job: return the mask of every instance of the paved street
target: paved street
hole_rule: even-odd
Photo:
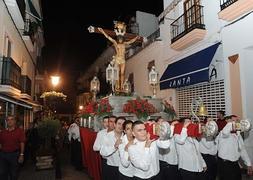
[[[29,161],[21,168],[20,177],[20,179],[18,180],[55,180],[55,171],[54,169],[50,170],[41,170],[37,171],[35,168],[35,165]],[[65,149],[62,161],[62,180],[90,180],[89,176],[85,173],[85,170],[81,171],[78,171],[74,169],[70,163],[69,159],[69,152],[66,150]]]

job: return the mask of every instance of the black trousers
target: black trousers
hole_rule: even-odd
[[[82,161],[81,145],[81,143],[77,140],[72,139],[71,142],[71,161],[72,165],[78,170],[81,170],[83,168]]]
[[[106,174],[108,170],[107,169],[108,164],[107,166],[107,160],[105,158],[101,157],[101,180],[106,180],[107,176],[107,174]]]
[[[241,174],[241,170],[237,161],[233,162],[232,161],[224,160],[220,158],[218,158],[218,179],[221,180],[241,180],[242,178]]]
[[[6,152],[0,152],[0,179],[3,180],[17,180],[18,178],[18,174],[19,166],[18,162],[19,152],[17,151],[15,152],[8,153]]]
[[[204,175],[203,172],[193,172],[182,169],[179,170],[182,178],[182,180],[206,180]]]
[[[133,177],[133,180],[164,180],[162,179],[161,179],[159,174],[150,178],[144,179],[137,177]]]
[[[111,166],[107,165],[106,172],[107,170],[105,180],[117,180],[119,176],[118,166]]]
[[[217,172],[217,160],[216,156],[211,155],[207,154],[202,154],[202,156],[206,163],[207,167],[207,171],[205,172],[204,173],[205,178],[206,176],[206,180],[216,180]]]
[[[119,172],[119,176],[118,180],[133,180],[133,177],[129,177],[124,175]]]
[[[181,180],[181,176],[177,165],[171,165],[165,162],[161,161],[163,165],[162,166],[160,162],[160,172],[161,180]]]

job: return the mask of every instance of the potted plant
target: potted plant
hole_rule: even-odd
[[[38,151],[36,159],[37,161],[36,165],[37,169],[45,169],[52,168],[53,166],[53,159],[54,151],[53,146],[54,140],[56,136],[59,131],[60,127],[60,121],[56,119],[54,119],[51,115],[50,117],[46,117],[41,121],[38,124],[38,133],[41,140],[41,146],[39,151]]]

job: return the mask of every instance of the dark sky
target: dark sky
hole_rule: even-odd
[[[44,68],[51,74],[56,73],[60,75],[62,80],[61,85],[61,90],[66,94],[67,94],[72,103],[77,94],[75,88],[75,81],[80,72],[84,72],[89,66],[104,49],[107,43],[106,39],[102,35],[88,33],[87,28],[91,25],[97,26],[109,29],[113,29],[113,20],[119,20],[124,21],[128,20],[131,15],[134,15],[136,10],[138,10],[154,14],[157,16],[162,12],[163,6],[163,0],[127,0],[123,1],[101,0],[75,0],[71,1],[63,0],[42,0],[43,21],[45,42],[46,44],[42,52]]]

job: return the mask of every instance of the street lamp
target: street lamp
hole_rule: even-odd
[[[82,111],[83,109],[83,105],[79,105],[79,110]]]
[[[149,73],[149,83],[151,86],[153,90],[153,98],[157,97],[156,96],[156,90],[158,82],[158,73],[155,69],[155,66],[152,66],[151,71]]]
[[[95,76],[94,76],[90,83],[90,90],[93,94],[93,100],[95,103],[96,99],[96,95],[100,90],[100,83],[99,79]]]
[[[51,76],[51,82],[53,86],[54,87],[55,87],[59,84],[60,78],[59,76]]]
[[[113,56],[113,59],[108,65],[106,69],[106,81],[110,83],[111,85],[112,91],[114,94],[115,90],[115,82],[119,80],[119,70],[117,64],[115,64],[115,61]]]

